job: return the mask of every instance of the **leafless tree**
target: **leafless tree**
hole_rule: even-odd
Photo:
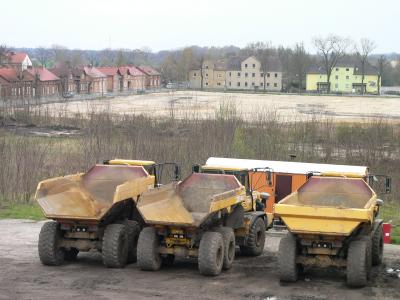
[[[1,44],[0,47],[0,66],[6,62],[7,56],[8,48],[5,44]]]
[[[365,94],[364,83],[365,76],[366,70],[366,68],[368,64],[368,58],[369,56],[376,47],[376,43],[375,42],[371,40],[366,38],[362,38],[360,41],[359,45],[355,44],[355,53],[360,64],[361,69],[362,81],[361,94]]]
[[[340,59],[345,55],[350,42],[349,39],[345,38],[335,35],[331,34],[324,38],[322,37],[317,37],[312,40],[313,44],[321,56],[323,60],[323,66],[326,73],[327,79],[327,91],[329,94],[331,89],[330,82],[331,76],[333,69],[337,64]]]
[[[36,50],[36,57],[37,59],[40,63],[42,67],[47,67],[47,65],[51,57],[51,53],[50,49],[47,48],[43,46],[39,46]]]
[[[378,94],[380,94],[381,90],[381,83],[382,77],[384,73],[386,68],[389,64],[389,61],[385,55],[381,55],[378,59],[377,63],[378,71]]]
[[[303,43],[298,43],[294,46],[291,59],[292,63],[291,64],[293,72],[294,73],[297,80],[299,91],[300,93],[303,86],[303,85],[307,70],[310,64],[310,57],[308,53],[306,51]]]

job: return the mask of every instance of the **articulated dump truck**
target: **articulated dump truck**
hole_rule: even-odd
[[[41,262],[46,265],[60,265],[66,260],[74,260],[80,251],[98,250],[102,253],[103,263],[108,267],[120,268],[136,260],[136,249],[137,241],[142,225],[136,210],[136,202],[139,196],[144,192],[154,188],[156,180],[155,176],[148,173],[154,173],[156,163],[149,161],[119,160],[112,160],[94,166],[85,173],[71,175],[45,180],[39,183],[35,197],[46,218],[54,220],[43,225],[39,237],[38,249]]]
[[[281,240],[279,248],[279,267],[280,277],[282,281],[292,282],[297,280],[299,272],[306,266],[326,267],[331,266],[346,268],[348,285],[355,287],[365,286],[370,274],[371,265],[377,265],[382,262],[383,246],[382,220],[378,219],[379,208],[382,202],[366,182],[360,178],[328,177],[313,176],[295,192],[285,198],[275,205],[275,211],[287,226],[289,233]]]
[[[265,212],[256,210],[256,204],[260,196],[248,195],[244,186],[232,175],[192,173],[183,181],[166,185],[143,194],[138,203],[137,208],[147,226],[142,231],[139,236],[137,257],[139,266],[142,270],[153,271],[159,270],[163,264],[169,265],[173,263],[175,256],[198,258],[198,265],[200,273],[204,275],[218,275],[222,269],[230,269],[234,261],[236,245],[240,246],[241,251],[247,255],[260,255],[263,251],[265,240],[265,232],[272,222],[272,216],[268,217]]]

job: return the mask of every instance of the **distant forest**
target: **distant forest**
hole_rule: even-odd
[[[332,35],[327,37],[313,40],[315,54],[308,53],[301,42],[291,47],[273,46],[271,42],[253,42],[242,48],[234,46],[216,47],[205,47],[193,46],[172,50],[166,50],[155,52],[148,48],[136,49],[118,49],[88,50],[72,49],[59,45],[53,45],[49,47],[27,48],[16,48],[8,47],[8,49],[27,52],[35,65],[51,68],[58,62],[67,62],[74,65],[112,66],[133,65],[150,65],[161,71],[163,82],[184,82],[188,80],[188,71],[194,68],[198,68],[204,59],[228,59],[234,57],[243,57],[253,55],[260,57],[267,63],[269,57],[279,58],[284,76],[284,86],[296,88],[305,86],[305,74],[310,66],[317,64],[332,63],[337,59],[345,58],[354,60],[355,64],[360,62],[369,64],[381,70],[382,86],[400,86],[400,55],[396,53],[384,54],[377,54],[373,52],[376,47],[375,42],[365,39],[357,43]],[[328,49],[334,37],[340,48]],[[367,49],[363,42],[367,41]],[[327,52],[323,52],[322,45]]]

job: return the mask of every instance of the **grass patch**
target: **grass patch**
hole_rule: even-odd
[[[4,205],[0,207],[0,219],[24,219],[37,220],[41,220],[45,219],[42,212],[40,208],[37,204],[10,204],[8,205]]]
[[[385,204],[381,207],[380,214],[381,218],[383,218],[384,222],[389,222],[390,220],[393,226],[392,230],[392,243],[396,244],[400,244],[400,203],[396,202],[392,201],[394,202],[385,202]]]

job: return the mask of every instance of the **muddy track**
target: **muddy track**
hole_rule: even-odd
[[[373,275],[368,287],[360,289],[348,289],[345,284],[345,273],[336,269],[321,270],[315,269],[307,270],[305,275],[296,284],[282,285],[278,279],[276,253],[280,237],[274,236],[268,237],[264,254],[257,258],[241,257],[237,258],[232,269],[217,277],[204,277],[199,274],[195,260],[178,260],[172,267],[164,268],[158,272],[144,272],[139,270],[135,263],[124,269],[108,269],[103,266],[100,255],[96,253],[79,254],[77,261],[60,267],[45,267],[40,264],[37,253],[37,238],[42,223],[7,220],[1,220],[0,225],[1,238],[0,243],[0,299],[197,299],[297,299],[301,300],[340,299],[400,299],[400,279],[392,278],[384,275],[384,266],[373,270]],[[392,246],[386,248],[384,261],[386,265],[393,267],[400,266],[400,247]]]

